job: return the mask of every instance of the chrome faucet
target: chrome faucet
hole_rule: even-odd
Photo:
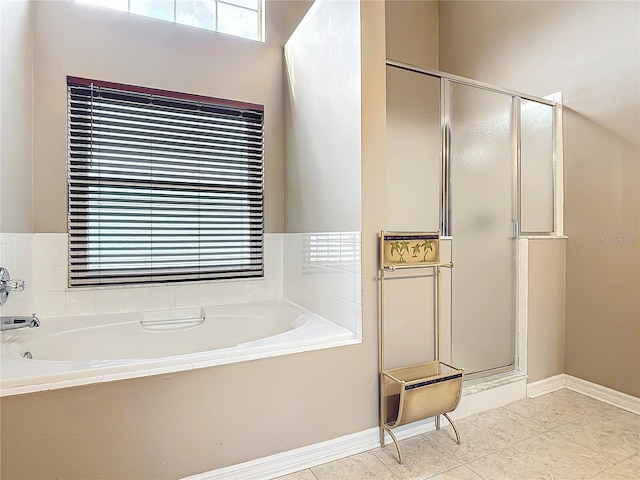
[[[23,316],[4,316],[0,317],[0,331],[10,330],[27,327],[31,328],[40,327],[42,324],[34,312],[31,317]]]
[[[11,280],[10,274],[8,270],[4,267],[0,267],[0,305],[3,305],[7,300],[9,293],[14,291],[21,292],[25,289],[26,285],[26,281],[18,279]]]

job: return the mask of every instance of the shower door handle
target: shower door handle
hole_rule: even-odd
[[[518,221],[514,220],[513,220],[510,225],[510,237],[515,239],[516,238],[518,237],[519,231],[518,225]]]

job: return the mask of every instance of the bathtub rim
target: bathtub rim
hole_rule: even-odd
[[[288,300],[281,299],[274,301],[267,301],[285,303],[304,311],[310,316],[335,325],[341,334],[328,335],[301,340],[249,347],[230,347],[211,351],[148,359],[129,359],[119,363],[115,361],[103,366],[96,365],[101,362],[81,362],[27,359],[14,354],[15,332],[2,336],[0,380],[0,397],[31,393],[131,379],[200,369],[267,358],[358,344],[363,343],[356,334],[327,320]],[[99,316],[128,321],[135,320],[141,313],[132,312]],[[234,304],[223,304],[204,306],[202,308],[213,308],[252,305],[264,305],[266,301]],[[86,316],[51,317],[52,322],[58,319],[79,322]],[[49,367],[50,371],[43,373],[29,373],[39,367]],[[7,369],[17,369],[18,373],[14,375],[4,376]],[[282,337],[295,329],[265,338]],[[82,368],[73,368],[75,364],[84,364]]]
[[[177,312],[190,309],[177,308],[151,311],[108,314],[76,315],[65,317],[42,318],[43,326],[36,329],[28,329],[10,330],[2,336],[2,352],[21,360],[22,349],[30,349],[30,344],[33,340],[38,341],[48,338],[64,337],[66,334],[119,326],[135,328],[139,324],[142,331],[150,336],[176,333],[191,329],[193,327],[183,328],[151,330],[141,323],[146,314],[172,311]],[[211,350],[159,356],[130,356],[113,358],[64,359],[38,358],[34,360],[45,362],[74,363],[77,367],[98,368],[100,364],[115,365],[119,363],[145,363],[157,361],[161,364],[166,361],[172,364],[174,360],[182,358],[189,359],[215,352],[222,352],[253,343],[270,339],[277,340],[280,335],[286,335],[318,319],[323,322],[327,320],[287,300],[279,299],[235,304],[222,304],[198,307],[211,322],[217,323],[220,317],[230,316],[249,317],[261,317],[254,312],[234,312],[234,307],[247,308],[273,308],[291,310],[281,313],[294,317],[290,323],[293,328],[228,347],[223,347]],[[33,363],[25,358],[24,362]],[[231,312],[225,313],[231,307]]]

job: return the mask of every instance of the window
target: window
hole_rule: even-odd
[[[68,171],[69,205],[69,286],[95,286],[261,277],[263,273],[263,106],[77,78],[68,77],[69,145]]]
[[[263,0],[75,0],[81,3],[96,5],[129,12],[185,25],[193,26],[232,35],[254,40],[264,41],[262,23]]]

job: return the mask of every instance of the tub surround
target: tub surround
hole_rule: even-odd
[[[26,233],[0,233],[0,265],[8,269],[13,278],[19,278],[25,280],[27,286],[23,292],[14,292],[10,293],[5,304],[0,307],[0,316],[9,315],[24,315],[33,313],[34,283],[33,253],[34,235]]]
[[[9,269],[13,277],[25,279],[28,283],[25,292],[12,294],[7,303],[0,308],[1,315],[22,314],[35,312],[42,317],[52,317],[135,312],[234,303],[240,303],[287,298],[352,331],[356,331],[357,324],[356,307],[361,304],[360,243],[360,232],[322,232],[311,234],[292,234],[268,233],[264,235],[264,277],[260,279],[204,282],[187,284],[68,289],[67,284],[68,247],[66,234],[0,234],[2,265]],[[292,298],[284,294],[285,283]],[[316,311],[327,306],[331,311]],[[314,295],[322,296],[322,301],[315,300]]]
[[[75,317],[49,318],[47,324],[41,328],[4,332],[2,336],[0,396],[49,390],[202,368],[358,343],[354,333],[285,300],[272,300],[253,303],[202,307],[203,322],[185,326],[164,322],[144,323],[149,314],[137,313],[95,315]],[[179,321],[184,309],[157,312],[165,318]],[[223,323],[235,321],[237,327],[230,332]],[[27,350],[34,359],[23,358]],[[76,349],[69,351],[69,345],[79,345]]]
[[[284,251],[284,297],[293,302],[355,333],[361,339],[361,311],[360,232],[336,232],[334,233],[309,233],[285,234],[283,243]]]
[[[283,298],[283,281],[282,254],[283,234],[264,234],[264,278],[241,281],[222,281],[171,285],[134,286],[121,288],[79,288],[69,289],[67,285],[68,251],[67,234],[35,234],[33,246],[34,269],[32,289],[34,297],[33,310],[44,317],[132,312],[232,303],[238,303]]]
[[[190,284],[68,289],[67,284],[67,234],[0,234],[2,264],[10,269],[13,276],[24,278],[28,285],[26,291],[13,293],[0,309],[0,315],[25,315],[36,311],[45,328],[62,332],[65,328],[134,321],[146,312],[176,312],[181,308],[204,307],[212,313],[216,306],[266,302],[275,305],[288,299],[318,319],[313,328],[302,329],[296,334],[290,332],[269,341],[204,352],[197,354],[131,361],[81,362],[66,361],[54,362],[30,360],[10,352],[17,339],[38,336],[42,331],[19,331],[14,334],[2,333],[2,361],[0,396],[13,395],[208,367],[359,343],[362,337],[360,253],[360,232],[322,232],[310,234],[264,234],[264,278],[241,281],[222,281]]]

